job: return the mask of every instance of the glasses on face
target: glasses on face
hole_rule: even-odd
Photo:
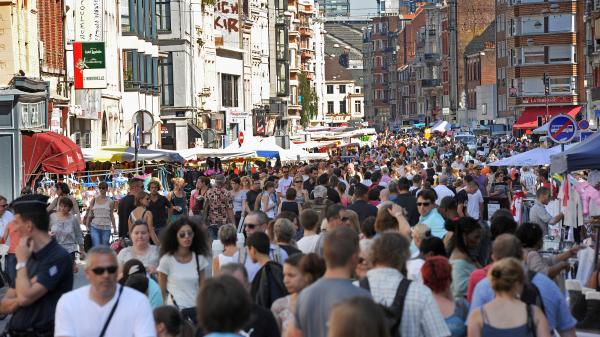
[[[99,187],[99,190],[105,190],[108,188],[106,187]]]
[[[427,207],[431,205],[431,203],[429,202],[417,202],[417,206],[420,207],[422,206]]]
[[[8,204],[0,204],[0,208],[4,208],[8,207]]]
[[[245,227],[249,229],[254,229],[258,227],[258,225],[254,224],[245,224]]]
[[[190,231],[182,231],[184,232],[179,232],[178,235],[179,238],[183,239],[187,237],[192,238],[194,237],[194,232]]]
[[[295,181],[295,183],[302,183],[302,181]]]
[[[348,217],[342,217],[341,220],[343,222],[349,221],[351,219]]]
[[[106,272],[110,273],[109,274],[115,274],[118,268],[117,266],[109,266],[107,267],[97,267],[92,269],[92,272],[97,275],[102,275]]]

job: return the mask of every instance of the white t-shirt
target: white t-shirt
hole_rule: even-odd
[[[156,268],[158,266],[159,258],[159,248],[154,245],[149,245],[147,252],[144,256],[140,256],[134,255],[133,248],[132,246],[123,249],[118,253],[117,259],[120,265],[124,264],[128,261],[132,259],[138,259],[143,263],[144,267],[152,267]]]
[[[279,179],[278,186],[276,190],[276,192],[281,193],[282,196],[285,196],[287,189],[291,186],[293,182],[293,178],[290,176],[289,175],[287,179],[283,177]]]
[[[120,286],[118,285],[114,296],[105,306],[100,306],[90,298],[90,284],[64,294],[58,301],[55,318],[55,336],[68,337],[93,336],[99,336],[117,299]],[[140,337],[156,337],[156,330],[151,307],[148,298],[141,293],[125,286],[117,307],[107,328],[105,336]]]
[[[3,235],[5,230],[8,225],[14,218],[14,215],[10,212],[11,211],[5,210],[4,214],[0,217],[0,235]]]
[[[477,190],[476,192],[472,194],[468,193],[467,214],[468,215],[473,218],[477,220],[481,219],[480,218],[480,203],[483,203],[484,201],[480,190]]]
[[[160,259],[158,268],[158,272],[167,275],[167,290],[169,294],[167,296],[166,304],[173,305],[173,297],[180,309],[195,307],[196,297],[198,292],[199,278],[196,266],[196,258],[194,253],[189,263],[179,263],[172,254],[165,254]],[[200,273],[210,264],[204,256],[198,255],[198,262]]]
[[[422,266],[424,265],[425,261],[421,258],[412,258],[408,260],[406,265],[407,269],[407,278],[410,280],[415,281],[421,283],[423,283],[421,272]]]
[[[319,238],[319,235],[314,234],[316,235],[305,236],[298,241],[297,244],[297,248],[303,252],[301,253],[307,254],[316,252],[315,251],[316,245]]]
[[[445,185],[439,185],[434,188],[434,189],[437,195],[437,198],[436,203],[439,207],[442,199],[448,196],[453,197],[455,196],[454,192],[451,190]]]

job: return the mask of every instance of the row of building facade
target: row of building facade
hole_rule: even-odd
[[[430,122],[443,119],[462,125],[503,124],[520,129],[530,129],[547,121],[552,114],[567,113],[578,119],[587,118],[595,125],[596,111],[600,109],[600,71],[598,54],[600,37],[600,23],[596,23],[600,14],[600,2],[588,0],[437,0],[417,4],[414,13],[402,7],[399,13],[382,13],[379,17],[373,18],[364,31],[365,108],[366,120],[378,126],[389,122],[407,125],[414,122]]]
[[[325,73],[324,12],[315,0],[17,0],[0,4],[0,56],[0,86],[11,86],[16,76],[48,84],[48,104],[40,109],[47,111],[47,129],[66,135],[82,147],[95,147],[115,145],[132,145],[137,134],[143,146],[151,148],[182,149],[197,146],[218,147],[226,145],[239,137],[240,133],[259,135],[290,134],[305,126],[322,124],[333,120],[326,111],[329,101]],[[104,85],[87,87],[78,82],[78,74],[92,73],[90,59],[81,58],[81,43],[102,43],[105,72],[94,72],[88,79],[103,79]],[[139,111],[147,111],[145,119],[136,119]],[[348,112],[355,102],[348,100]]]

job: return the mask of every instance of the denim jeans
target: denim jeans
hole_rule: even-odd
[[[9,283],[10,283],[10,287],[14,288],[15,286],[16,274],[16,263],[17,265],[16,255],[13,253],[9,253],[6,255],[5,266],[5,272],[8,276],[10,278]]]
[[[99,229],[95,227],[92,226],[91,229],[92,247],[95,247],[100,245],[109,246],[110,242],[111,231],[110,229],[106,230]]]

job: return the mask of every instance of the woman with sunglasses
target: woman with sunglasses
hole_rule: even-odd
[[[303,206],[309,199],[309,193],[304,187],[304,180],[302,175],[296,175],[294,178],[293,183],[293,187],[296,191],[296,196],[295,200],[298,205]]]
[[[98,184],[99,194],[92,199],[86,213],[85,220],[84,222],[91,235],[92,243],[92,247],[100,245],[108,246],[110,242],[111,228],[115,233],[117,232],[114,214],[114,202],[107,196],[108,186],[107,182],[101,182]]]
[[[205,278],[206,271],[210,264],[207,258],[209,251],[206,235],[201,229],[200,224],[184,216],[169,225],[163,234],[160,250],[160,259],[158,269],[158,278],[165,303],[176,306],[185,315],[195,321],[194,307],[199,287]]]

